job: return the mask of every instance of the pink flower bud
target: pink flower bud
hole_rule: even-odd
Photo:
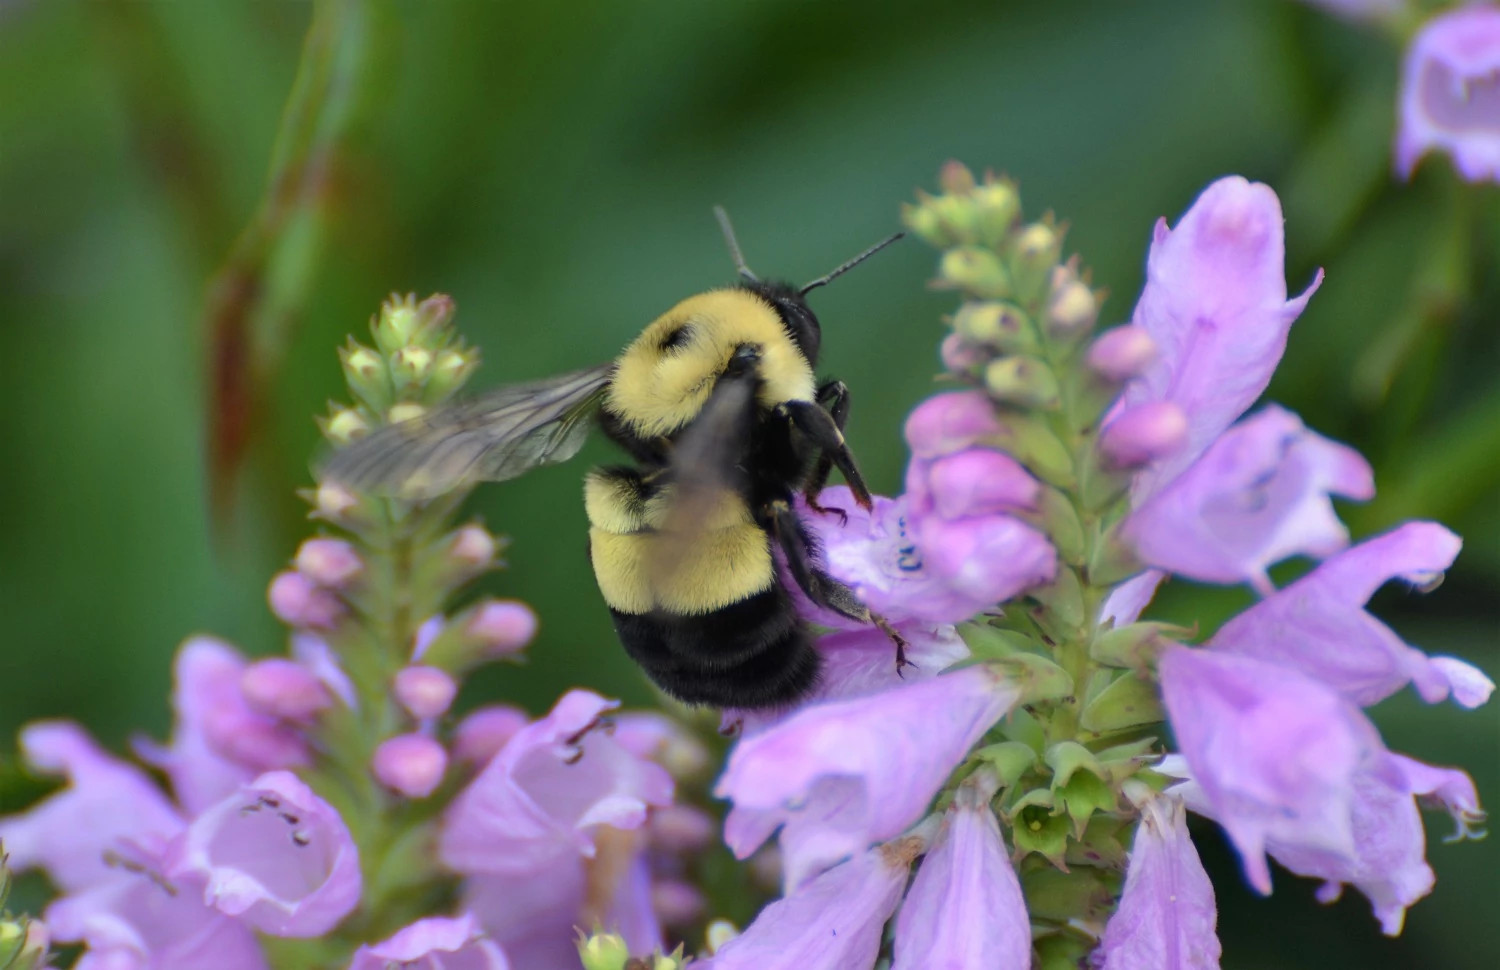
[[[940,394],[925,400],[912,411],[905,424],[905,437],[915,457],[929,458],[954,452],[1001,432],[991,401],[981,390]]]
[[[951,333],[943,339],[940,348],[941,361],[950,372],[961,375],[971,373],[987,362],[988,356],[983,349],[975,346],[956,333]]]
[[[497,544],[494,538],[482,527],[476,524],[469,524],[454,532],[448,554],[455,562],[469,570],[485,569],[491,565],[497,552]]]
[[[483,765],[502,749],[513,736],[530,722],[529,716],[521,709],[507,705],[491,705],[475,709],[456,726],[453,738],[454,755],[462,761]]]
[[[1106,462],[1113,468],[1122,469],[1136,468],[1174,453],[1186,443],[1189,428],[1187,416],[1180,406],[1170,401],[1157,401],[1140,405],[1122,412],[1100,433],[1099,448]]]
[[[1087,362],[1089,368],[1107,380],[1113,382],[1123,382],[1141,374],[1156,358],[1157,348],[1148,331],[1143,327],[1135,325],[1125,325],[1108,330],[1092,343],[1088,351]]]
[[[538,626],[538,620],[534,611],[525,603],[514,600],[491,600],[480,606],[469,621],[466,628],[468,635],[484,643],[493,655],[502,655],[517,652],[526,646],[535,636]]]
[[[445,713],[451,705],[457,692],[457,684],[447,672],[431,666],[410,666],[399,671],[394,678],[394,693],[401,704],[416,718],[423,719],[438,717]]]
[[[706,908],[706,900],[696,888],[682,881],[671,879],[664,879],[654,883],[651,888],[651,907],[663,923],[669,926],[679,927],[691,924],[701,916]]]
[[[328,538],[313,538],[303,542],[298,551],[294,564],[297,570],[319,585],[336,589],[344,587],[362,571],[363,565],[353,546],[344,540]]]
[[[967,516],[979,516],[1035,507],[1040,485],[1014,458],[1000,452],[981,448],[972,448],[935,460],[930,466],[928,483],[935,508],[940,516],[951,519]]]
[[[300,664],[286,658],[268,658],[248,665],[240,679],[240,689],[247,703],[260,713],[283,720],[306,721],[332,704],[327,687],[309,670]]]
[[[688,804],[672,804],[657,809],[648,817],[648,830],[652,846],[670,853],[679,854],[702,850],[714,842],[717,831],[717,825],[714,819],[702,810]]]
[[[387,787],[409,798],[419,799],[429,796],[439,785],[447,768],[448,756],[442,745],[434,739],[418,734],[404,734],[387,739],[378,746],[374,755],[372,769],[377,780]]]
[[[268,601],[274,614],[288,625],[305,628],[331,628],[343,611],[343,606],[334,594],[318,585],[301,572],[290,570],[281,572],[274,577],[268,589]]]

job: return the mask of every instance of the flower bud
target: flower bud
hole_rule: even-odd
[[[459,760],[479,765],[487,763],[513,736],[530,722],[528,715],[519,708],[497,704],[478,708],[465,717],[455,728],[453,736],[453,754]]]
[[[1045,292],[1062,249],[1062,233],[1055,227],[1044,221],[1026,226],[1014,237],[1011,256],[1010,267],[1016,294],[1022,302],[1028,302]]]
[[[434,360],[431,373],[427,381],[427,393],[424,398],[428,404],[436,404],[461,387],[477,369],[479,361],[479,351],[472,349],[456,349],[450,348],[439,351]]]
[[[314,498],[315,514],[326,521],[338,523],[347,522],[350,513],[360,506],[360,500],[354,493],[341,485],[331,482],[325,482],[318,486]]]
[[[0,970],[39,970],[47,965],[47,956],[50,943],[50,935],[45,924],[39,920],[20,918],[0,920]]]
[[[386,787],[409,798],[420,799],[429,796],[440,784],[447,767],[448,754],[438,741],[420,734],[404,734],[387,739],[378,746],[374,754],[372,769],[377,780]]]
[[[1126,325],[1113,328],[1100,335],[1089,348],[1086,361],[1089,368],[1105,380],[1115,383],[1120,383],[1138,376],[1156,359],[1157,351],[1155,343],[1145,328],[1135,325]]]
[[[418,418],[426,414],[427,410],[423,405],[411,402],[401,402],[391,407],[387,413],[387,420],[392,424],[397,424]]]
[[[651,908],[666,925],[676,927],[687,926],[696,921],[706,909],[706,901],[702,893],[690,884],[674,879],[663,879],[654,883],[651,888]]]
[[[577,945],[584,970],[623,970],[630,959],[629,949],[623,937],[614,933],[597,932],[587,937],[580,937]]]
[[[421,385],[433,371],[434,355],[430,350],[419,346],[406,346],[397,351],[392,357],[391,370],[398,390],[414,385]]]
[[[363,564],[353,546],[345,540],[329,538],[313,538],[303,542],[298,551],[294,563],[297,570],[319,585],[335,589],[345,588],[362,570]]]
[[[720,919],[710,923],[706,930],[706,945],[711,955],[741,934],[739,930],[731,921]]]
[[[275,718],[300,722],[309,720],[330,705],[332,700],[328,690],[321,680],[303,665],[284,658],[267,658],[250,664],[241,675],[240,690],[247,703],[258,712]]]
[[[288,570],[275,575],[268,589],[268,602],[274,614],[288,625],[301,628],[331,628],[343,612],[343,605],[333,593],[317,584],[307,576],[295,570]]]
[[[329,417],[319,420],[320,430],[330,442],[336,445],[345,445],[369,433],[370,425],[359,411],[353,408],[336,408]]]
[[[1007,180],[986,176],[984,183],[977,187],[973,194],[973,201],[977,212],[981,240],[987,245],[998,246],[1006,237],[1022,211],[1019,195],[1014,184]]]
[[[946,230],[939,215],[931,203],[935,201],[924,193],[918,192],[919,204],[903,203],[901,211],[901,222],[917,236],[932,245],[940,248],[949,245],[952,241],[948,239]]]
[[[937,514],[948,519],[1033,509],[1036,505],[1039,489],[1038,483],[1015,459],[998,451],[982,448],[972,448],[934,460],[928,470],[927,485]]]
[[[475,573],[485,570],[493,564],[497,550],[496,540],[488,531],[478,524],[468,524],[453,532],[447,554],[450,560],[466,573]]]
[[[940,357],[945,368],[955,375],[970,376],[990,360],[990,355],[983,349],[969,342],[959,333],[950,333],[942,341],[940,347]]]
[[[1050,336],[1070,342],[1091,330],[1097,318],[1098,302],[1093,292],[1086,283],[1081,280],[1073,266],[1058,266],[1053,268],[1047,314],[1047,328]]]
[[[1136,406],[1121,413],[1104,429],[1099,438],[1099,449],[1105,461],[1111,468],[1124,470],[1139,467],[1176,452],[1186,441],[1188,430],[1187,416],[1176,403],[1168,401],[1157,401]]]
[[[1054,374],[1043,362],[1035,358],[1016,355],[996,360],[988,365],[985,372],[985,385],[991,396],[1000,401],[1025,407],[1053,409],[1060,405],[1060,387]]]
[[[998,258],[989,250],[972,246],[965,246],[948,250],[941,259],[939,270],[939,285],[961,288],[982,297],[1000,298],[1009,294],[1011,288],[1009,276]]]
[[[953,322],[955,331],[974,343],[991,347],[1010,353],[1034,353],[1040,347],[1035,327],[1022,310],[1013,304],[997,302],[968,302],[961,307]]]
[[[941,166],[938,177],[939,185],[945,193],[955,195],[966,196],[972,193],[976,187],[976,181],[971,171],[961,162],[955,159],[950,159]]]
[[[424,719],[439,717],[449,709],[457,693],[457,685],[453,677],[443,670],[434,667],[417,665],[404,668],[395,675],[393,689],[396,698],[413,717]]]
[[[346,381],[352,393],[373,410],[379,411],[390,405],[394,392],[391,378],[384,359],[375,351],[351,340],[345,347],[341,347],[338,352]]]
[[[512,600],[491,600],[480,605],[466,625],[465,631],[468,636],[482,643],[492,656],[506,655],[520,651],[534,638],[538,627],[538,619],[533,609],[523,602]]]

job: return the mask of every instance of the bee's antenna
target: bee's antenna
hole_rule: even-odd
[[[886,247],[904,237],[905,232],[897,232],[841,265],[829,273],[806,284],[799,290],[799,295],[805,295],[812,290],[825,285]]]
[[[739,276],[749,282],[760,282],[755,274],[750,270],[745,261],[735,235],[734,230],[728,215],[723,206],[715,205],[714,211]]]

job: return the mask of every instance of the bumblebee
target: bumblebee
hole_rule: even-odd
[[[739,275],[738,284],[687,298],[648,325],[612,363],[537,382],[508,386],[374,432],[333,454],[321,478],[419,501],[477,480],[503,480],[574,456],[595,423],[635,464],[592,469],[584,482],[589,555],[601,593],[626,651],[666,693],[686,703],[738,708],[776,707],[810,693],[820,673],[813,635],[782,581],[778,559],[808,599],[849,619],[880,626],[896,644],[898,668],[905,663],[902,638],[846,586],[823,571],[816,542],[793,509],[799,492],[817,514],[844,514],[817,505],[817,495],[837,467],[857,502],[868,509],[872,499],[842,433],[849,411],[849,393],[843,382],[816,383],[822,330],[805,297],[900,237],[898,233],[803,287],[760,279],[747,268],[724,210],[715,209]]]

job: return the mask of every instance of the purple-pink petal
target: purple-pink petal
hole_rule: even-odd
[[[1265,593],[1271,591],[1266,568],[1295,554],[1323,558],[1346,546],[1349,537],[1333,508],[1330,495],[1366,500],[1374,495],[1372,469],[1356,451],[1308,431],[1296,415],[1272,405],[1228,430],[1192,465],[1139,506],[1128,519],[1123,534],[1146,564],[1197,580],[1222,583],[1250,582]]]
[[[1433,149],[1448,152],[1461,175],[1469,181],[1500,181],[1500,8],[1484,3],[1473,3],[1433,16],[1412,39],[1404,62],[1395,155],[1397,171],[1409,178],[1421,157]]]
[[[714,793],[735,803],[724,828],[726,841],[738,857],[746,858],[779,827],[788,887],[796,888],[836,861],[899,834],[919,818],[949,774],[983,733],[1016,702],[1019,693],[986,667],[978,666],[871,695],[812,705],[760,733],[743,739],[734,749]]]
[[[896,925],[893,970],[968,970],[977,966],[1001,970],[1029,970],[1031,963],[1031,936],[1029,918],[1019,881],[988,799],[976,796],[972,789],[962,788],[946,818],[946,827],[935,847],[927,854],[904,900]]]
[[[444,863],[461,872],[494,872],[534,867],[536,860],[553,858],[562,847],[586,856],[594,853],[593,829],[600,825],[634,829],[645,820],[647,807],[671,802],[673,779],[658,765],[633,755],[600,727],[603,714],[618,705],[588,691],[574,690],[563,696],[549,714],[518,731],[454,801],[445,817],[438,848]]]
[[[1124,888],[1116,913],[1110,918],[1094,961],[1099,970],[1218,970],[1221,948],[1215,929],[1217,915],[1213,888],[1187,832],[1184,804],[1171,795],[1153,797],[1145,806],[1131,849]]]
[[[1412,647],[1363,609],[1369,597],[1384,583],[1397,578],[1420,586],[1429,584],[1453,563],[1462,543],[1458,536],[1436,523],[1411,522],[1383,535],[1365,541],[1327,560],[1312,572],[1262,600],[1226,623],[1210,642],[1216,649],[1255,657],[1301,671],[1324,682],[1360,706],[1370,706],[1412,683],[1424,700],[1435,704],[1451,695],[1466,708],[1484,703],[1494,684],[1477,669],[1451,657],[1431,657]]]
[[[1270,187],[1235,176],[1221,179],[1206,188],[1174,229],[1159,221],[1147,261],[1147,281],[1131,321],[1152,336],[1159,356],[1125,392],[1128,405],[1165,400],[1177,403],[1189,417],[1187,441],[1179,451],[1140,473],[1135,484],[1136,501],[1143,500],[1190,465],[1263,392],[1284,351],[1289,329],[1322,279],[1320,275],[1302,295],[1288,302],[1284,270],[1283,218],[1279,201]]]
[[[197,886],[206,904],[274,936],[309,937],[326,934],[353,910],[360,900],[362,881],[357,847],[338,812],[288,771],[265,773],[201,814],[174,843],[168,857],[168,877]]]
[[[475,914],[485,932],[502,947],[517,970],[578,970],[579,959],[574,930],[581,925],[586,892],[585,864],[576,852],[566,848],[549,859],[533,858],[534,868],[493,874],[473,874],[463,880],[463,905]]]
[[[1134,623],[1149,605],[1161,583],[1168,577],[1161,570],[1147,570],[1117,585],[1110,593],[1100,611],[1100,623],[1113,620],[1113,626],[1118,627]]]
[[[473,915],[466,913],[458,917],[432,917],[419,920],[405,927],[386,940],[359,947],[348,970],[386,970],[393,966],[415,970],[509,970],[510,965],[504,953],[493,941],[486,939]]]
[[[1250,657],[1175,646],[1164,651],[1158,663],[1162,694],[1179,747],[1213,814],[1238,848],[1250,882],[1262,893],[1270,893],[1271,881],[1265,854],[1268,842],[1296,843],[1346,856],[1355,851],[1352,824],[1354,776],[1386,756],[1377,731],[1357,708],[1327,686],[1299,672]]]
[[[822,874],[801,889],[766,906],[742,934],[722,946],[702,970],[851,970],[873,966],[879,948],[883,926],[894,910],[906,881],[909,861],[885,847],[861,853]]]
[[[0,818],[0,839],[13,870],[44,869],[53,883],[66,892],[76,892],[121,874],[105,862],[109,855],[134,846],[158,846],[182,829],[184,822],[162,792],[143,771],[103,751],[77,723],[62,721],[46,721],[31,724],[21,731],[20,746],[25,760],[38,771],[65,776],[69,785],[21,814]]]

